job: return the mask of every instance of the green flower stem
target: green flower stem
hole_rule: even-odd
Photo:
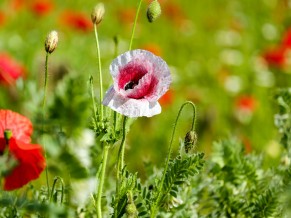
[[[98,218],[102,218],[102,214],[101,203],[102,193],[104,182],[105,173],[106,169],[107,160],[109,148],[110,147],[109,145],[105,145],[103,151],[102,167],[100,177],[97,193],[96,208],[97,212],[97,216]],[[99,177],[98,174],[97,176]]]
[[[100,51],[98,35],[97,26],[98,25],[94,24],[94,28],[96,44],[97,54],[98,62],[99,74],[99,78],[100,94],[100,119],[102,123],[103,120],[103,107],[102,103],[103,97],[103,82],[102,77],[101,60]]]
[[[137,11],[134,22],[132,30],[131,38],[129,48],[130,51],[132,49],[132,45],[135,32],[137,22],[141,6],[142,2],[142,0],[140,0],[137,10]]]
[[[124,167],[124,150],[125,146],[126,130],[126,126],[127,118],[128,117],[124,116],[123,120],[123,124],[122,131],[123,129],[122,135],[122,139],[118,154],[117,166],[116,179],[116,202],[120,201],[119,200],[119,190],[120,180],[123,178],[120,178],[122,170]],[[117,209],[117,203],[114,208]],[[114,214],[117,215],[116,210]]]
[[[45,64],[45,74],[44,89],[44,95],[42,107],[43,111],[44,112],[46,100],[47,85],[48,83],[48,60],[49,54],[47,51],[46,55]]]
[[[114,111],[113,118],[113,129],[114,133],[116,133],[117,125],[117,113],[118,112]]]
[[[97,126],[98,119],[97,116],[97,112],[98,112],[95,101],[94,89],[93,84],[93,76],[91,75],[89,79],[90,83],[90,88],[92,101],[93,109],[94,116],[95,126]]]
[[[179,118],[184,107],[189,104],[190,105],[192,106],[193,112],[192,123],[191,127],[191,131],[194,131],[195,127],[196,117],[196,108],[194,103],[190,101],[186,101],[181,107],[176,118],[174,125],[170,143],[168,151],[168,155],[166,160],[164,169],[163,173],[162,178],[159,185],[157,194],[156,199],[151,210],[151,216],[152,218],[156,217],[159,202],[161,199],[161,194],[163,186],[163,185],[168,168],[169,163],[172,151],[172,146],[176,129],[178,121]]]
[[[125,146],[126,130],[126,126],[127,118],[128,117],[124,116],[123,123],[123,132],[121,144],[119,151],[119,154],[118,155],[120,160],[119,163],[120,161],[120,166],[119,170],[122,170],[124,167],[124,150]]]
[[[44,94],[42,108],[42,120],[43,118],[42,132],[44,132],[44,124],[45,110],[46,96],[48,80],[48,62],[49,52],[46,53],[45,66],[45,73],[44,90]],[[48,194],[47,192],[48,200],[50,197],[50,190],[48,174],[48,165],[46,162],[45,173],[47,186]],[[44,151],[45,158],[47,161],[46,148],[45,144],[43,141]]]

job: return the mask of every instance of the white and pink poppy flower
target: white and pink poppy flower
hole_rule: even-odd
[[[169,88],[171,81],[171,77],[169,68],[164,60],[148,51],[138,49],[136,50],[129,51],[119,56],[113,60],[110,66],[110,72],[115,83],[109,88],[103,101],[104,105],[119,113],[129,117],[139,117],[143,116],[150,117],[155,115],[161,113],[161,107],[157,100],[166,93]]]

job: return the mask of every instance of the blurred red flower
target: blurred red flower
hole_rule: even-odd
[[[8,149],[8,153],[11,157],[15,159],[17,163],[4,177],[4,190],[12,190],[20,188],[31,181],[37,179],[41,173],[45,168],[46,164],[45,159],[43,156],[43,151],[41,146],[37,144],[30,144],[31,139],[30,138],[33,130],[30,120],[23,116],[17,113],[13,112],[9,110],[0,110],[0,154],[4,153],[6,149]],[[8,140],[4,138],[4,132],[8,130],[11,131],[12,135],[10,139]]]
[[[174,94],[173,90],[169,89],[171,90],[169,90],[159,99],[159,103],[163,106],[168,106],[172,104],[174,100]]]
[[[242,136],[241,139],[244,146],[245,152],[247,154],[251,153],[253,149],[252,148],[251,142],[250,139],[249,140],[246,136]]]
[[[282,37],[282,41],[279,44],[272,48],[267,49],[263,54],[262,56],[266,61],[268,65],[281,68],[282,68],[289,64],[288,63],[290,58],[288,54],[290,54],[291,44],[291,30],[289,27],[284,33]]]
[[[5,12],[0,11],[0,26],[4,24],[6,17],[4,13]]]
[[[41,16],[45,15],[49,13],[53,10],[54,6],[52,2],[53,1],[45,0],[38,0],[34,1],[31,5],[31,8],[32,12],[39,16]]]
[[[16,11],[17,11],[23,8],[27,2],[27,0],[11,0],[10,3],[12,9]]]
[[[163,13],[169,20],[173,22],[177,25],[181,25],[186,19],[186,17],[185,12],[184,12],[179,4],[169,1],[163,5]]]
[[[71,28],[85,32],[92,31],[90,30],[94,27],[93,26],[90,16],[88,16],[80,12],[70,11],[66,11],[61,15],[60,19],[63,24]]]
[[[240,96],[236,101],[236,108],[240,110],[252,112],[255,110],[256,102],[255,98],[251,96],[246,96],[246,95],[244,96]]]
[[[245,95],[246,96],[241,96],[236,99],[235,104],[235,109],[234,114],[235,116],[238,120],[239,121],[244,124],[248,124],[251,120],[255,109],[257,104],[256,100],[254,97]]]
[[[120,22],[120,23],[125,24],[132,24],[134,21],[136,13],[136,8],[121,8],[116,12],[117,16],[117,17]]]
[[[150,43],[146,44],[140,47],[143,49],[149,51],[158,56],[161,56],[161,47],[160,49],[159,45],[153,43]]]
[[[13,84],[17,79],[24,76],[25,74],[25,68],[10,56],[9,54],[5,53],[0,53],[0,83],[4,84],[9,85]]]
[[[286,49],[283,47],[275,47],[277,48],[268,49],[263,55],[263,57],[269,65],[277,67],[283,67],[285,63],[285,53]]]
[[[287,48],[291,48],[291,29],[287,29],[285,33],[283,35],[282,39],[282,43],[283,47]]]

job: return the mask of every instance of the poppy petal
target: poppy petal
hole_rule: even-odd
[[[122,96],[118,93],[115,90],[113,86],[107,91],[107,92],[105,97],[102,103],[110,108],[115,111],[129,117],[140,117],[142,116],[151,117],[160,113],[161,113],[161,108],[159,103],[157,102],[150,102],[145,99],[137,99],[127,98]]]
[[[13,137],[9,141],[9,149],[11,153],[15,158],[18,162],[18,164],[4,180],[4,190],[12,190],[17,189],[23,186],[33,180],[37,179],[46,166],[45,159],[43,155],[43,150],[41,146],[37,144],[28,144],[21,141],[17,140]]]
[[[25,143],[30,143],[31,139],[30,137],[32,133],[33,129],[32,124],[28,118],[10,110],[0,110],[0,138],[2,137],[3,139],[4,135],[4,131],[8,129],[12,131],[12,134],[14,138],[21,141]]]

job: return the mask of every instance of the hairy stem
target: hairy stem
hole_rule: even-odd
[[[111,146],[106,145],[103,150],[103,153],[102,166],[100,178],[98,186],[97,195],[96,205],[97,215],[98,218],[102,218],[102,214],[101,203],[102,193],[104,182],[105,173],[106,169],[107,160],[109,148]]]
[[[97,26],[98,25],[94,24],[94,28],[96,44],[97,54],[98,61],[99,77],[100,99],[100,117],[101,123],[103,120],[103,107],[102,103],[103,97],[103,81],[102,77],[101,60],[100,51],[98,35]]]
[[[124,150],[125,146],[126,130],[126,126],[127,118],[125,115],[123,119],[122,135],[122,139],[118,154],[117,166],[116,179],[116,201],[118,204],[119,196],[119,189],[120,181],[123,179],[119,177],[123,174],[121,172],[124,167]],[[113,214],[117,215],[117,205],[116,203],[114,210],[115,208],[115,213]]]
[[[46,53],[45,66],[45,73],[44,90],[44,94],[42,108],[42,133],[44,133],[44,122],[45,112],[46,96],[48,80],[48,62],[49,52]],[[48,174],[48,164],[46,160],[45,174],[46,178],[47,190],[47,198],[50,199],[50,190]],[[45,158],[47,161],[46,147],[44,142],[43,141],[44,151]]]
[[[195,104],[189,101],[187,101],[181,106],[175,121],[171,138],[170,144],[168,150],[168,155],[166,160],[164,169],[162,177],[159,184],[157,195],[155,201],[151,210],[151,218],[156,217],[158,206],[160,201],[162,197],[161,193],[162,191],[163,185],[168,168],[169,163],[172,151],[172,146],[177,125],[179,119],[182,111],[185,106],[189,104],[191,107],[192,105],[193,113],[191,128],[191,131],[194,131],[195,127],[196,117],[196,109]]]

